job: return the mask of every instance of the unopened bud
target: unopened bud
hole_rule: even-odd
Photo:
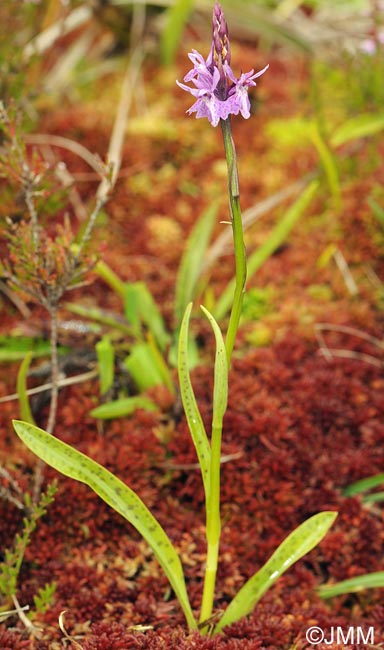
[[[222,64],[226,63],[230,66],[230,49],[228,28],[223,11],[219,3],[216,0],[213,12],[213,35],[214,57],[216,64],[221,62]]]

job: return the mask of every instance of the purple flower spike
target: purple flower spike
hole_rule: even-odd
[[[256,85],[255,79],[259,77],[268,69],[268,65],[255,74],[253,69],[247,73],[243,73],[237,80],[230,66],[230,47],[228,29],[222,9],[216,0],[213,12],[213,30],[211,51],[206,60],[195,49],[188,55],[194,66],[184,77],[184,82],[192,82],[195,87],[188,86],[184,83],[176,82],[181,88],[191,93],[196,99],[195,103],[188,109],[187,114],[196,113],[196,118],[207,117],[211,124],[216,127],[221,119],[225,120],[231,115],[241,114],[247,120],[250,116],[250,103],[248,95],[248,88]]]

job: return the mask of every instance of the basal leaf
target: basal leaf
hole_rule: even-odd
[[[149,399],[143,396],[134,396],[119,399],[108,403],[103,404],[91,410],[90,415],[93,417],[100,419],[112,419],[130,415],[138,409],[143,409],[147,411],[153,411],[157,410],[156,404]]]
[[[160,349],[163,350],[169,341],[170,337],[165,327],[162,316],[150,291],[144,282],[137,282],[133,283],[126,283],[124,290],[124,310],[126,319],[131,323],[138,338],[141,333],[141,324],[144,323],[153,335]]]
[[[114,357],[115,359],[114,350],[110,339],[108,336],[104,336],[101,340],[97,342],[95,346],[98,361],[100,388],[100,392],[103,396],[111,387],[114,380]]]
[[[65,475],[86,484],[110,506],[136,528],[151,548],[164,571],[176,595],[183,610],[190,628],[195,630],[196,624],[189,602],[186,590],[182,566],[179,558],[166,533],[136,493],[124,483],[110,472],[96,462],[80,452],[41,429],[25,422],[15,420],[13,424],[16,432],[30,450],[49,465]]]
[[[205,429],[196,401],[189,373],[188,354],[188,336],[189,322],[192,306],[191,302],[187,307],[182,321],[179,338],[178,357],[178,371],[181,396],[186,417],[191,435],[196,449],[203,480],[206,499],[209,493],[209,474],[211,450]]]
[[[250,613],[263,595],[285,571],[303,556],[313,549],[323,538],[335,520],[337,513],[330,511],[324,511],[313,516],[298,527],[283,541],[263,567],[246,582],[228,606],[223,616],[215,628],[215,633]]]
[[[228,366],[225,345],[220,328],[215,320],[208,310],[203,306],[200,307],[208,319],[214,332],[216,343],[215,370],[213,404],[213,418],[212,427],[222,426],[222,421],[227,408],[228,390]]]
[[[162,368],[159,367],[157,355],[155,355],[149,343],[137,343],[132,346],[129,356],[124,361],[124,365],[129,371],[137,387],[140,392],[157,385],[164,385],[165,383]]]

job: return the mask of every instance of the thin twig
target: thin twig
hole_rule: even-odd
[[[143,51],[141,45],[136,48],[131,57],[124,77],[121,90],[120,99],[114,123],[107,156],[107,163],[112,169],[111,178],[104,177],[100,184],[96,195],[98,200],[105,202],[109,193],[116,183],[121,164],[124,139],[128,114],[132,103],[133,93],[143,58]]]
[[[23,53],[25,59],[28,59],[36,54],[40,55],[52,46],[57,39],[82,25],[92,17],[92,10],[91,6],[81,5],[75,9],[69,14],[61,18],[52,25],[43,31],[42,31],[31,41],[25,46]]]
[[[8,481],[15,492],[21,497],[23,496],[23,492],[21,488],[17,482],[11,475],[4,467],[0,466],[0,475]]]
[[[39,232],[38,217],[36,208],[33,196],[33,184],[29,183],[25,188],[25,200],[28,210],[30,217],[32,228],[32,241],[33,253],[37,252],[39,248]]]
[[[382,368],[384,367],[384,362],[379,360],[378,358],[371,355],[354,351],[350,351],[345,349],[337,349],[333,348],[328,350],[327,354],[322,350],[319,351],[328,359],[334,357],[352,359],[366,362],[377,367]]]
[[[57,412],[59,372],[58,353],[58,332],[57,311],[57,307],[55,304],[50,310],[51,327],[50,340],[51,358],[50,356],[51,366],[51,380],[52,386],[49,413],[46,428],[49,433],[53,433],[55,425]]]
[[[90,371],[73,376],[64,378],[58,380],[58,387],[60,388],[85,382],[98,376],[98,372],[97,368]],[[33,388],[26,390],[28,396],[35,395],[52,389],[52,383],[50,382],[43,385]],[[17,393],[14,393],[0,398],[0,403],[3,403],[17,400],[19,397]]]
[[[105,172],[103,164],[98,155],[94,154],[81,144],[66,137],[48,134],[29,134],[25,136],[25,141],[29,144],[54,146],[68,150],[84,160],[89,166],[97,172],[99,176],[103,176]]]
[[[20,611],[28,611],[29,609],[29,605],[25,605],[27,606],[20,607],[17,609],[4,611],[0,611],[0,622],[2,622],[8,618],[15,615]]]
[[[350,294],[354,296],[358,294],[358,288],[350,270],[346,260],[342,252],[337,248],[333,254],[334,259],[343,277],[346,286]]]
[[[11,475],[4,467],[0,466],[0,475],[8,481],[11,487],[0,486],[0,497],[7,500],[14,505],[20,510],[24,510],[25,506],[22,500],[23,493],[19,485]],[[19,496],[16,496],[12,493],[11,488],[15,493]]]
[[[331,331],[350,335],[365,341],[382,350],[384,350],[384,341],[365,332],[353,327],[340,325],[334,325],[330,323],[319,323],[315,325],[315,334],[319,344],[321,354],[329,361],[334,357],[358,359],[379,367],[383,367],[384,362],[372,355],[343,349],[337,349],[329,348],[326,342],[323,332],[327,331]]]
[[[12,595],[12,599],[15,607],[16,612],[20,620],[26,628],[34,637],[38,638],[41,636],[41,632],[27,617],[24,612],[26,608],[25,607],[21,607],[16,596],[17,595]]]
[[[0,280],[0,290],[14,305],[20,312],[25,319],[29,319],[31,316],[31,312],[23,300],[9,287],[8,287],[6,283]]]

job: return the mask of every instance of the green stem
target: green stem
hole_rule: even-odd
[[[230,118],[220,121],[223,135],[224,146],[228,170],[228,183],[229,203],[234,244],[235,260],[235,276],[236,282],[231,313],[225,343],[227,356],[228,366],[230,366],[231,359],[241,314],[247,271],[245,246],[244,244],[242,219],[239,196],[239,187],[235,146],[233,142]]]
[[[200,617],[200,624],[208,620],[212,615],[219,551],[219,544],[221,531],[220,510],[220,473],[221,451],[222,425],[222,418],[212,429],[209,497],[207,502],[206,523],[207,549],[207,555],[202,603]]]

